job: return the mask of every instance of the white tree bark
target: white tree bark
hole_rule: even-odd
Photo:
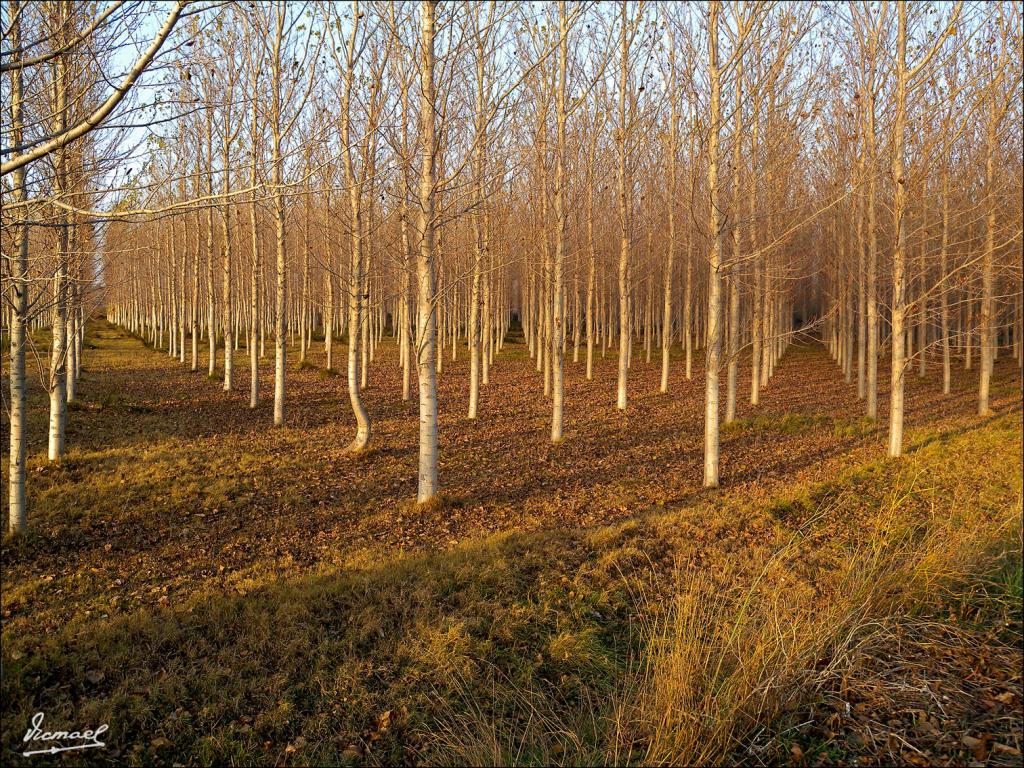
[[[708,187],[710,199],[709,230],[711,245],[709,257],[708,310],[708,335],[706,355],[705,439],[704,462],[704,487],[713,488],[719,485],[719,372],[721,361],[721,274],[722,248],[719,209],[719,187],[718,174],[721,121],[721,75],[718,58],[718,32],[720,4],[717,0],[711,0],[709,12],[709,74],[711,89],[708,172]]]
[[[568,42],[568,22],[564,0],[558,4],[559,34],[556,99],[556,143],[553,200],[555,222],[555,241],[553,271],[553,328],[551,353],[553,360],[552,383],[552,414],[551,441],[558,444],[563,438],[564,388],[564,279],[563,275],[566,219],[564,192],[565,179],[564,158],[565,153],[566,105],[566,81]]]
[[[56,266],[53,282],[54,309],[53,313],[51,354],[48,385],[50,405],[49,422],[48,457],[50,461],[57,461],[63,456],[66,418],[66,306],[67,302],[69,214],[64,209],[57,209],[57,238]],[[66,130],[67,110],[67,98],[69,91],[68,65],[65,56],[59,56],[56,60],[53,82],[53,113],[56,124],[54,133],[61,134]],[[61,144],[56,153],[54,182],[56,199],[60,200],[67,193],[67,148]],[[68,20],[68,6],[59,5],[56,10],[60,32],[56,35],[58,40],[62,39]]]
[[[286,243],[285,214],[283,194],[283,168],[281,115],[282,111],[282,51],[285,15],[285,8],[279,5],[276,16],[276,28],[273,41],[272,76],[272,111],[271,130],[273,205],[276,239],[275,343],[274,416],[274,426],[283,426],[285,417],[286,367],[286,265]]]
[[[906,361],[905,342],[906,287],[905,282],[906,242],[905,221],[906,191],[907,181],[904,175],[903,156],[905,136],[907,76],[906,63],[906,7],[902,3],[898,7],[897,53],[896,64],[896,112],[893,132],[892,175],[894,186],[893,210],[896,239],[892,260],[892,272],[893,290],[891,319],[892,327],[891,342],[892,348],[890,386],[890,401],[888,453],[890,457],[899,457],[902,452],[904,405],[904,386]]]
[[[433,500],[438,492],[437,466],[438,456],[437,390],[435,364],[437,331],[434,250],[434,200],[436,181],[435,163],[437,148],[435,132],[434,42],[436,0],[423,0],[421,7],[421,51],[420,84],[421,98],[420,121],[422,160],[419,195],[420,210],[419,217],[421,237],[417,263],[417,367],[419,390],[419,463],[417,501],[423,503]]]
[[[739,350],[740,290],[739,275],[742,241],[742,230],[740,223],[742,210],[740,165],[741,161],[741,140],[743,81],[742,55],[737,59],[734,91],[735,93],[733,144],[732,167],[733,215],[735,220],[733,226],[733,261],[728,270],[729,301],[728,299],[729,317],[727,344],[727,393],[725,413],[725,423],[730,423],[735,420],[737,397]]]
[[[252,123],[252,143],[250,159],[250,185],[252,189],[249,202],[251,249],[249,295],[250,316],[249,320],[248,347],[250,370],[250,394],[249,407],[254,410],[259,404],[259,354],[257,334],[259,325],[258,282],[261,260],[259,246],[256,198],[256,189],[258,176],[257,161],[260,132],[258,128],[258,110],[257,101],[253,99],[251,117]],[[256,94],[260,74],[258,68],[253,71],[252,91]]]
[[[617,409],[625,410],[627,403],[627,378],[632,339],[630,326],[628,280],[630,241],[629,243],[629,211],[627,193],[627,145],[626,100],[628,84],[629,64],[628,53],[629,47],[627,9],[627,3],[623,0],[621,7],[620,67],[619,76],[617,149],[618,147],[618,197],[620,232],[620,243],[618,273],[619,301],[619,350],[617,384]]]
[[[20,208],[16,208],[14,231],[13,257],[10,262],[10,280],[8,285],[10,306],[10,364],[9,371],[10,393],[9,476],[9,530],[13,533],[23,532],[27,521],[26,488],[26,464],[27,444],[25,435],[27,402],[26,395],[25,361],[26,333],[28,321],[28,262],[29,230],[23,219]],[[16,146],[23,142],[23,70],[19,67],[11,71],[11,141]],[[21,0],[9,0],[9,18],[13,20],[9,35],[9,44],[15,52],[21,49]],[[22,164],[13,171],[11,195],[16,205],[25,201],[25,170]],[[14,53],[14,62],[21,59],[20,53]]]
[[[668,393],[672,320],[672,288],[676,239],[675,218],[677,182],[678,128],[678,88],[672,87],[670,94],[670,121],[668,143],[669,183],[667,195],[668,219],[668,240],[664,274],[664,296],[661,339],[662,345],[662,367],[660,392]],[[672,83],[676,82],[675,37],[671,35],[669,41],[670,78]]]
[[[994,186],[994,169],[997,132],[999,123],[995,90],[996,82],[990,85],[992,91],[989,95],[989,116],[987,128],[985,188],[988,194],[984,251],[982,257],[982,292],[980,312],[980,358],[978,411],[979,415],[987,415],[991,413],[990,400],[991,379],[993,370],[995,337],[994,310],[994,264],[996,209],[997,203]]]

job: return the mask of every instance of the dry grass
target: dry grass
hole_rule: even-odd
[[[950,488],[922,488],[924,465],[941,474],[927,459],[915,461],[917,475],[896,474],[894,482],[882,489],[872,518],[849,530],[850,537],[836,548],[837,531],[828,524],[850,509],[851,495],[831,492],[784,545],[764,557],[759,568],[730,568],[717,572],[677,569],[668,589],[647,576],[622,575],[632,598],[639,645],[632,662],[617,676],[614,691],[603,703],[587,698],[568,711],[542,690],[500,684],[490,700],[503,702],[499,709],[476,704],[442,719],[429,748],[438,763],[541,765],[627,764],[672,765],[802,762],[804,751],[786,736],[785,725],[829,690],[859,674],[866,658],[920,620],[914,617],[953,598],[977,613],[1020,612],[1020,553],[1022,502],[1018,484],[1015,503],[959,510],[934,505]],[[831,548],[838,556],[827,559],[836,566],[801,574],[802,552]],[[888,666],[899,679],[900,649],[889,648]],[[584,640],[558,637],[551,644],[576,649]],[[1004,756],[1019,755],[1014,746],[996,741]],[[932,642],[937,621],[925,621]],[[788,507],[807,506],[806,498]]]
[[[666,612],[649,606],[639,614],[657,617],[645,626],[645,651],[637,680],[627,692],[617,721],[628,743],[641,751],[643,764],[674,765],[721,764],[743,747],[754,733],[815,694],[825,681],[848,675],[860,646],[873,641],[898,617],[931,601],[939,590],[969,581],[971,576],[993,569],[993,551],[998,543],[1020,535],[1021,503],[975,528],[962,527],[948,517],[937,518],[915,529],[904,526],[901,511],[908,492],[895,492],[875,534],[854,552],[848,563],[812,590],[786,587],[786,575],[796,542],[773,557],[753,584],[739,584],[724,592],[703,573],[685,578]]]

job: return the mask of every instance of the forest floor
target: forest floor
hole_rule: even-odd
[[[523,345],[506,344],[482,389],[479,419],[466,419],[468,368],[464,346],[439,376],[441,504],[415,507],[417,401],[403,402],[395,346],[386,338],[370,371],[366,402],[375,428],[370,451],[355,457],[343,452],[355,430],[343,377],[325,373],[321,342],[302,367],[290,349],[285,428],[272,428],[272,347],[261,369],[262,404],[249,410],[247,356],[237,353],[235,392],[177,363],[113,326],[98,321],[89,326],[79,400],[69,411],[66,459],[54,466],[45,461],[46,396],[37,383],[30,389],[29,532],[2,543],[3,759],[23,761],[20,742],[32,713],[43,711],[51,728],[110,724],[107,749],[65,753],[68,763],[380,764],[389,763],[791,762],[796,765],[914,764],[1019,765],[1024,744],[1021,690],[1021,397],[1016,363],[1004,354],[996,364],[992,418],[976,416],[976,372],[955,368],[953,394],[942,397],[935,360],[926,378],[908,376],[906,457],[884,460],[886,425],[861,419],[862,405],[824,349],[812,343],[790,347],[755,409],[748,402],[749,371],[741,367],[739,420],[722,431],[722,489],[702,491],[703,358],[696,356],[691,381],[675,357],[669,395],[657,394],[661,364],[635,351],[628,410],[615,411],[615,354],[596,355],[594,382],[584,380],[582,363],[567,365],[565,442],[549,444],[550,408]]]

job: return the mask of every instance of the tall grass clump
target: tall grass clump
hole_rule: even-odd
[[[812,699],[821,684],[851,665],[854,652],[894,620],[937,597],[944,587],[986,570],[1007,550],[999,543],[1020,538],[1021,505],[992,517],[966,521],[940,515],[911,526],[899,512],[911,491],[893,493],[871,536],[855,546],[839,568],[806,581],[792,574],[795,541],[771,557],[752,583],[729,574],[715,578],[705,572],[680,576],[678,587],[664,609],[651,603],[643,607],[643,652],[623,687],[613,718],[617,756],[629,762],[663,765],[707,765],[734,762],[756,731]],[[1007,578],[1012,593],[1015,576],[1012,567]],[[804,538],[799,546],[814,545]]]

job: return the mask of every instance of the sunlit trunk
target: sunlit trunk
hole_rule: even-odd
[[[422,162],[419,194],[421,239],[417,263],[417,338],[416,343],[419,392],[419,460],[417,502],[422,503],[432,500],[438,494],[437,464],[438,454],[436,373],[435,369],[436,339],[434,240],[434,200],[436,181],[435,158],[436,153],[434,71],[435,0],[423,0],[421,24],[421,70],[420,75],[421,109],[420,125],[422,149]]]
[[[710,120],[708,146],[708,193],[710,197],[709,234],[711,241],[709,264],[706,370],[704,469],[704,487],[717,487],[719,483],[719,374],[721,351],[721,270],[722,252],[718,174],[721,121],[721,75],[718,62],[718,30],[720,2],[712,0],[709,10],[709,40]]]

